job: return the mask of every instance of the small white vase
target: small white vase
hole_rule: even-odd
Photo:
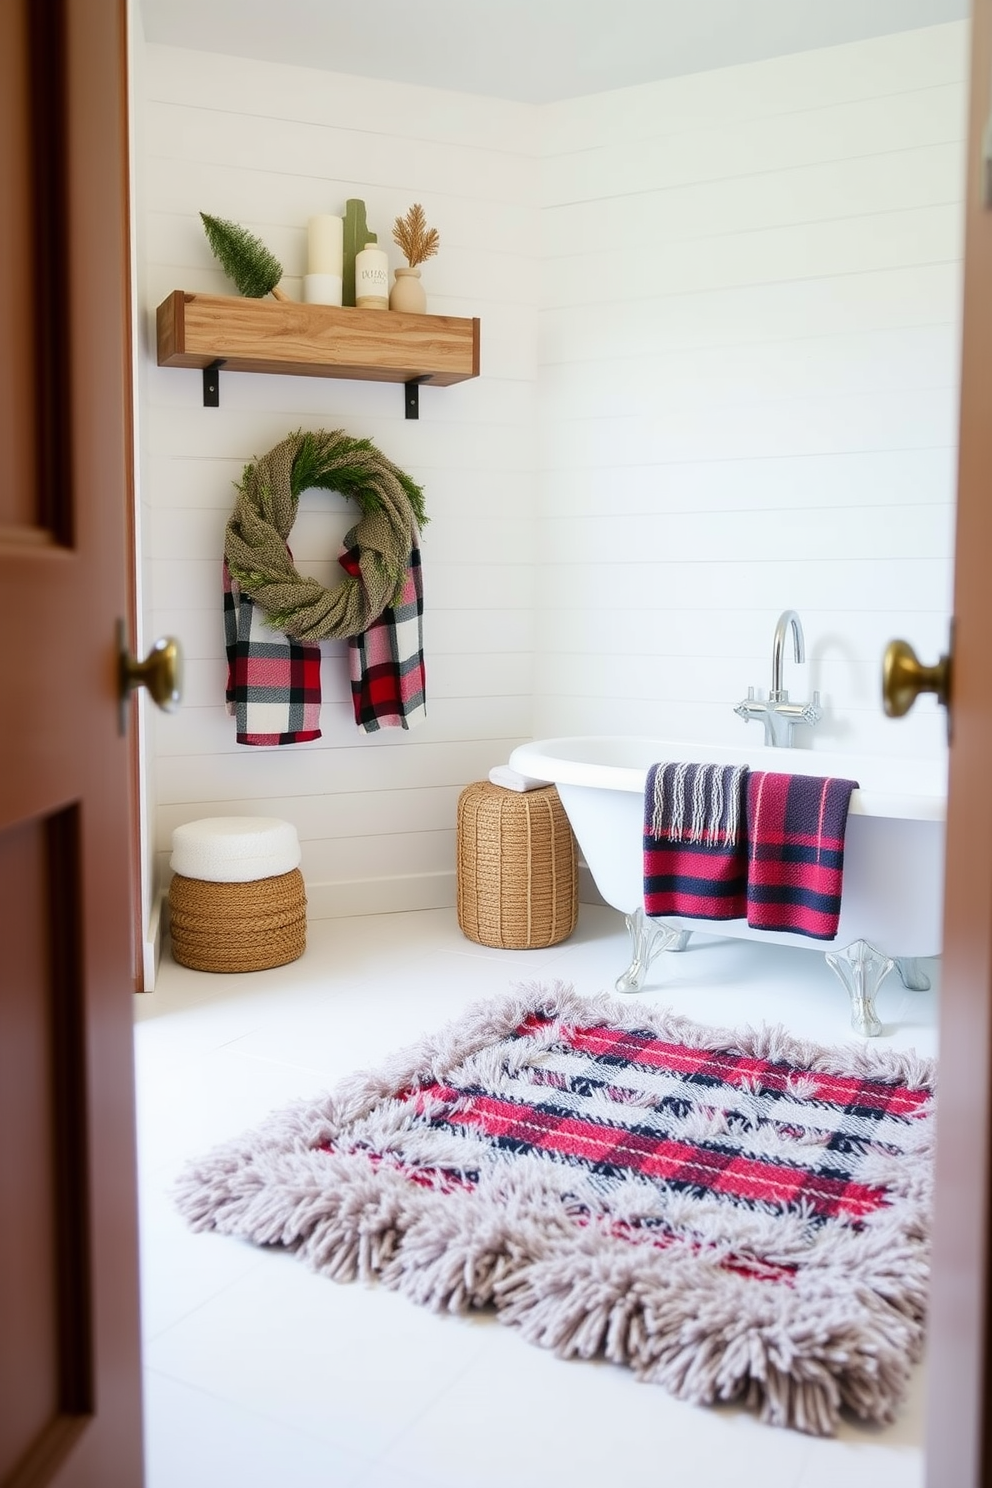
[[[389,296],[389,310],[410,313],[426,313],[426,293],[420,281],[420,267],[406,267],[395,269],[395,281]]]

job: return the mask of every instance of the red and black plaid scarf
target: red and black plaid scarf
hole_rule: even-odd
[[[412,728],[426,716],[425,669],[422,642],[423,591],[420,551],[413,545],[402,590],[397,605],[388,607],[364,632],[348,639],[351,688],[356,723],[368,733],[384,727]],[[349,574],[359,573],[359,549],[349,547],[338,560]]]
[[[264,611],[232,580],[226,559],[223,566],[225,631],[228,671],[226,694],[227,710],[236,720],[236,741],[245,745],[278,745],[308,742],[321,737],[319,718],[321,699],[319,644],[300,642],[268,625]],[[425,671],[422,643],[423,597],[419,548],[413,546],[398,605],[386,609],[362,634],[349,638],[349,668],[355,723],[367,733],[386,727],[412,728],[426,716]],[[347,545],[338,560],[349,575],[358,573],[359,548]]]
[[[302,743],[319,738],[320,680],[320,646],[298,642],[269,626],[264,611],[233,581],[225,558],[223,565],[224,616],[228,672],[226,692],[227,712],[236,718],[236,742],[247,745],[276,745]]]

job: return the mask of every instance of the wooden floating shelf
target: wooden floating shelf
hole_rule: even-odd
[[[311,376],[445,386],[479,376],[479,320],[279,301],[205,295],[175,290],[157,307],[158,364],[163,366]]]

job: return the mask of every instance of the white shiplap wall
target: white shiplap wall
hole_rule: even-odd
[[[793,698],[821,689],[828,714],[807,741],[811,747],[932,755],[944,749],[943,717],[927,698],[899,725],[884,719],[878,701],[880,656],[888,639],[903,634],[931,661],[948,642],[956,439],[967,30],[961,22],[565,102],[544,110],[538,634],[535,729],[540,734],[624,731],[730,743],[762,737],[731,712],[750,684],[768,688],[774,620],[787,606],[799,610],[807,639],[807,666],[785,665]]]
[[[956,440],[966,28],[960,23],[570,101],[544,109],[152,45],[142,50],[139,99],[138,280],[145,341],[139,374],[146,634],[176,632],[187,655],[187,705],[177,717],[151,719],[154,843],[161,883],[173,826],[196,816],[242,812],[287,816],[300,830],[312,916],[453,903],[453,816],[458,790],[531,734],[622,730],[727,742],[761,737],[731,713],[749,684],[768,686],[772,627],[781,608],[796,606],[805,622],[809,663],[785,668],[793,697],[820,688],[828,711],[810,746],[936,755],[943,747],[943,719],[926,700],[899,726],[884,720],[877,704],[879,657],[888,638],[904,633],[928,660],[947,644]],[[222,704],[224,665],[218,575],[223,530],[242,465],[296,427],[340,427],[371,438],[425,486],[431,518],[424,544],[430,721],[410,734],[359,735],[351,722],[342,646],[326,645],[322,741],[286,750],[239,749]],[[229,374],[218,411],[201,408],[199,374],[154,366],[154,306],[173,288],[231,293],[202,236],[199,209],[238,220],[263,237],[285,266],[288,292],[299,295],[308,215],[359,196],[387,248],[393,217],[419,199],[442,234],[442,253],[423,272],[432,310],[482,317],[482,377],[451,389],[423,391],[420,422],[405,422],[395,386]],[[332,581],[335,543],[355,515],[338,498],[308,494],[293,539],[300,565]]]
[[[506,758],[512,745],[531,734],[538,191],[537,111],[525,106],[173,48],[146,46],[141,68],[139,261],[144,334],[141,428],[149,628],[179,635],[186,655],[186,704],[177,716],[154,719],[155,843],[160,884],[165,882],[172,829],[184,819],[241,812],[286,817],[300,830],[311,917],[454,903],[454,807],[460,788]],[[223,532],[243,465],[300,427],[338,429],[369,438],[424,486],[430,519],[423,542],[429,719],[415,730],[363,735],[353,723],[343,643],[324,643],[322,740],[288,749],[238,747],[223,702],[225,672],[220,585]],[[233,294],[204,239],[199,210],[238,221],[261,237],[284,265],[286,291],[301,298],[308,216],[342,209],[352,195],[366,201],[369,222],[395,267],[405,261],[391,239],[392,220],[418,200],[441,235],[441,254],[423,267],[430,310],[482,318],[481,377],[450,389],[423,389],[419,422],[405,421],[399,386],[308,378],[229,374],[222,377],[220,409],[203,409],[200,373],[155,366],[154,309],[175,288]],[[301,568],[335,583],[337,544],[358,513],[340,497],[312,492],[304,496],[292,546]]]

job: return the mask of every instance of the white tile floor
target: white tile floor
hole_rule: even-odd
[[[829,1442],[761,1426],[743,1410],[691,1408],[611,1365],[562,1362],[488,1318],[438,1317],[385,1290],[337,1284],[312,1274],[296,1259],[214,1235],[190,1233],[172,1208],[171,1188],[186,1160],[256,1124],[273,1108],[323,1092],[342,1077],[450,1019],[469,1003],[526,982],[562,980],[586,994],[609,989],[625,963],[626,937],[619,914],[582,905],[578,930],[567,943],[543,952],[501,952],[475,946],[461,935],[452,909],[312,922],[305,957],[284,969],[226,977],[178,968],[166,948],[157,991],[136,999],[148,1488],[565,1488],[621,1483],[627,1488],[833,1488],[913,1488],[922,1483],[922,1369],[899,1421],[886,1431],[847,1425]],[[711,1024],[777,1022],[824,1043],[849,1041],[846,995],[817,952],[698,936],[685,953],[656,962],[642,997]],[[884,1043],[936,1054],[936,994],[907,992],[892,973],[878,996]]]

